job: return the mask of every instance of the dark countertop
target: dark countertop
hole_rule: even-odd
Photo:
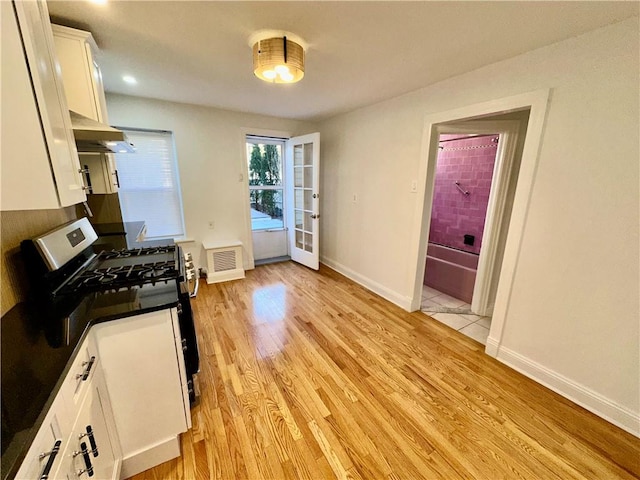
[[[47,302],[24,302],[15,306],[0,319],[1,361],[2,450],[1,467],[3,480],[14,477],[62,383],[77,353],[77,349],[94,324],[177,306],[178,300],[175,281],[164,284],[146,285],[109,293],[93,293],[71,302],[59,302],[54,305]]]
[[[101,223],[92,225],[99,237],[96,247],[100,250],[125,249],[123,248],[132,249],[161,246],[174,243],[173,238],[150,240],[137,241],[140,234],[145,226],[145,221],[137,221],[135,222]]]
[[[125,249],[140,248],[138,239],[145,226],[145,221],[138,221],[134,222],[102,223],[92,224],[99,238],[96,244],[100,249],[105,249],[109,250],[114,249]]]
[[[145,221],[139,221],[137,222],[128,222],[106,223],[102,223],[92,224],[93,228],[99,236],[120,235],[131,235],[133,239],[139,235],[145,225]]]

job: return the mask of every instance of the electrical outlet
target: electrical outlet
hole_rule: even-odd
[[[416,193],[418,189],[418,185],[416,180],[412,180],[411,183],[410,189],[411,193]]]
[[[358,199],[358,197],[356,193],[354,193],[352,197],[352,199],[353,203],[357,203]]]
[[[208,222],[209,229],[214,229],[215,225],[215,222],[212,220]]]

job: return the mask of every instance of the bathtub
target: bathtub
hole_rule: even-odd
[[[462,251],[437,244],[429,243],[427,251],[424,284],[439,291],[464,301],[470,304],[472,299],[478,263],[479,255]]]

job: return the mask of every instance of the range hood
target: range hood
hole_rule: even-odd
[[[101,123],[70,110],[71,121],[78,153],[136,153],[132,144],[128,142],[127,138],[122,131]]]

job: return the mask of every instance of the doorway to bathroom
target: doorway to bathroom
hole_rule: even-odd
[[[490,330],[491,320],[515,187],[528,112],[521,112],[441,125],[437,128],[438,149],[436,154],[432,206],[428,214],[430,224],[425,263],[421,310],[443,323],[485,344]]]
[[[482,341],[488,336],[490,321],[488,315],[476,315],[471,312],[471,307],[494,168],[500,134],[496,133],[450,134],[440,134],[438,141],[438,151],[425,270],[423,296],[421,310],[465,334]]]

